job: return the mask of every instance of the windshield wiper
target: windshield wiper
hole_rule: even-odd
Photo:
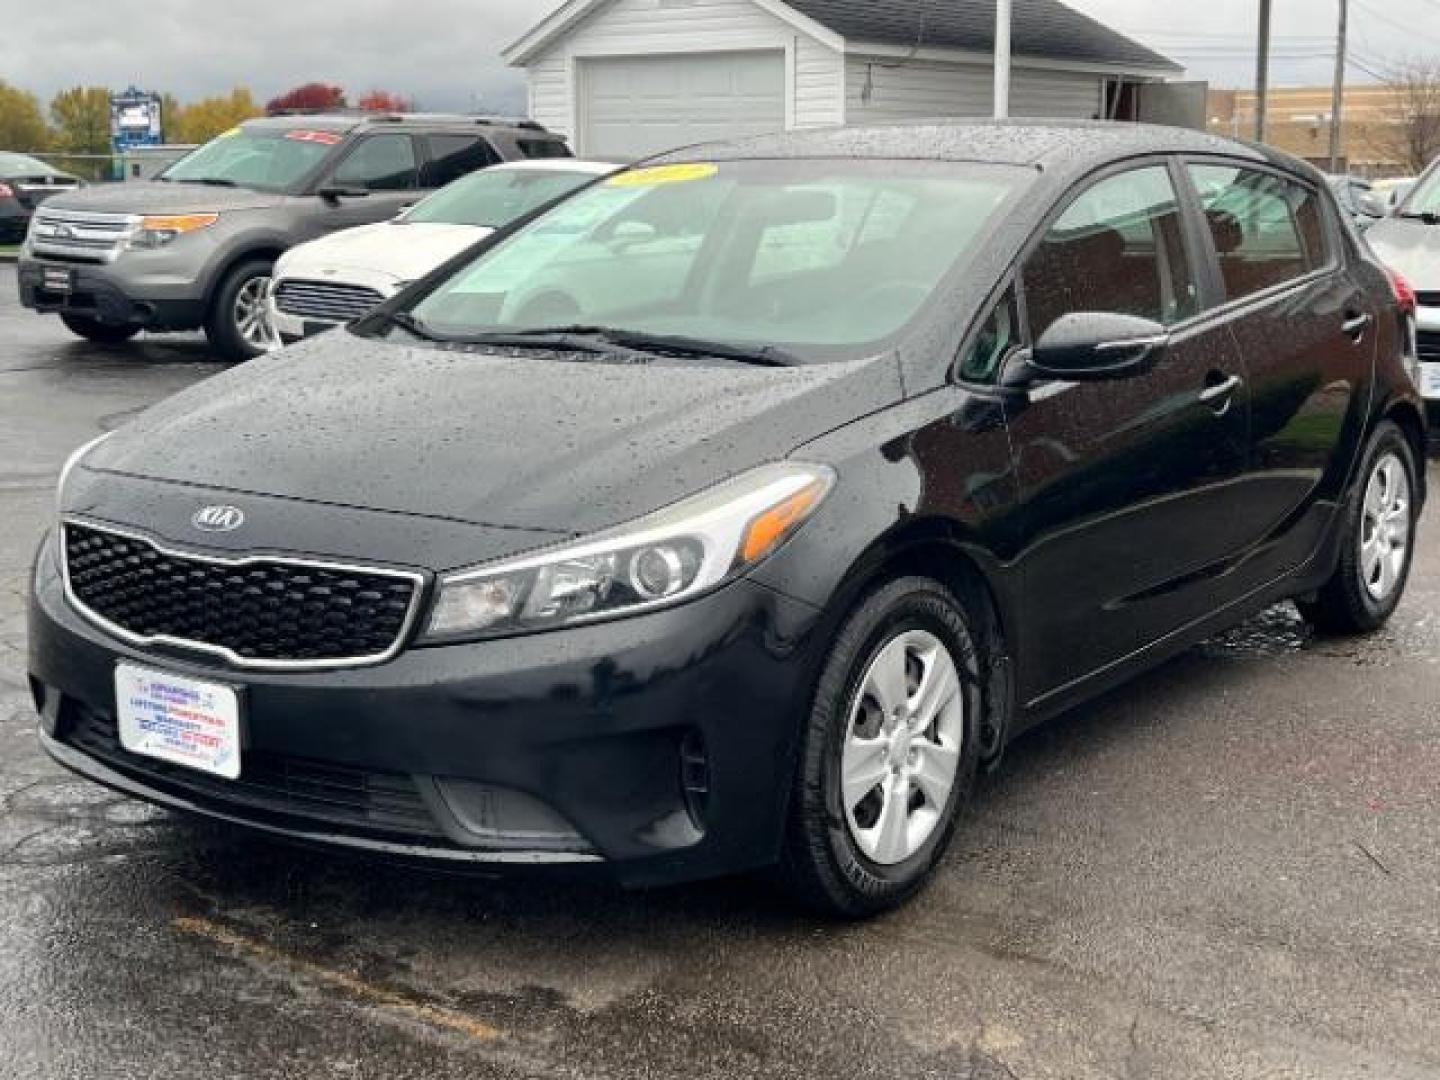
[[[1401,212],[1396,216],[1410,220],[1418,220],[1428,225],[1435,225],[1440,224],[1440,212],[1428,210],[1426,211],[1405,211]]]
[[[178,178],[178,182],[200,184],[210,186],[234,188],[239,186],[235,180],[219,177],[199,177],[197,178]],[[166,177],[166,182],[176,182],[177,178]]]
[[[519,331],[514,336],[529,338],[556,336],[594,338],[620,348],[661,356],[684,357],[709,357],[768,367],[790,367],[799,363],[797,358],[773,346],[761,346],[711,340],[679,335],[656,334],[599,326],[575,325]]]
[[[387,324],[399,327],[414,336],[424,340],[437,342],[449,340],[432,330],[423,322],[408,312],[402,311],[381,313],[381,317]]]

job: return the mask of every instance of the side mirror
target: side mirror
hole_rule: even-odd
[[[1169,332],[1157,322],[1120,313],[1076,312],[1059,317],[1042,335],[1024,364],[1034,375],[1069,381],[1098,381],[1127,378],[1147,372],[1163,353],[1169,342]]]
[[[338,185],[326,185],[318,189],[316,193],[324,201],[331,204],[337,204],[344,198],[354,198],[365,197],[371,194],[369,190],[362,187]]]
[[[1365,217],[1377,219],[1387,216],[1388,210],[1382,201],[1370,192],[1363,192],[1357,195],[1356,202],[1357,209]]]

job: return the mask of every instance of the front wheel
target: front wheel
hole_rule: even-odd
[[[137,325],[106,323],[90,317],[62,313],[61,318],[64,325],[73,333],[92,342],[108,345],[117,345],[127,342],[138,334],[140,329]]]
[[[1333,634],[1361,634],[1376,631],[1390,618],[1403,596],[1411,567],[1416,529],[1417,464],[1409,442],[1395,424],[1387,420],[1378,427],[1368,447],[1359,477],[1342,510],[1342,552],[1335,572],[1313,599],[1297,602],[1302,615],[1320,631]]]
[[[938,581],[914,577],[895,580],[870,594],[844,622],[823,668],[804,735],[781,869],[785,882],[801,900],[828,913],[850,918],[867,917],[899,906],[924,886],[951,841],[961,809],[976,782],[982,702],[979,664],[966,609]]]
[[[273,349],[277,340],[269,319],[268,298],[273,262],[263,259],[253,259],[240,263],[225,274],[214,294],[205,324],[205,332],[213,348],[220,358],[232,362],[247,361]]]

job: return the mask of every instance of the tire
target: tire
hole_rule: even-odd
[[[783,883],[800,902],[828,914],[856,920],[899,907],[924,887],[952,840],[960,814],[974,787],[979,755],[982,678],[969,613],[944,586],[928,578],[905,576],[872,591],[843,622],[823,666],[804,730],[779,871]],[[903,672],[905,706],[923,717],[912,722],[910,735],[897,735],[900,724],[875,693],[879,671]],[[928,678],[940,672],[939,653],[926,653],[933,645],[940,647],[953,665],[956,686],[929,728],[918,728],[933,715],[921,707]],[[942,807],[934,797],[936,768],[942,771],[947,748],[954,758],[954,772]],[[858,778],[847,795],[842,779],[842,765]],[[904,806],[903,829],[887,829],[898,809]],[[917,754],[928,766],[923,784],[916,769]],[[878,776],[875,786],[866,789],[860,777]],[[894,796],[908,791],[904,802]]]
[[[116,345],[128,342],[140,332],[140,327],[127,324],[106,323],[89,317],[70,314],[61,314],[61,320],[70,331],[78,336],[99,344]]]
[[[1384,420],[1370,440],[1356,482],[1345,501],[1340,522],[1341,550],[1336,571],[1311,600],[1296,601],[1302,615],[1322,633],[1338,635],[1369,634],[1386,624],[1404,595],[1413,559],[1416,523],[1417,468],[1413,449],[1397,425]]]
[[[243,316],[257,301],[263,309],[264,297],[273,269],[273,261],[266,259],[251,259],[239,263],[227,272],[214,292],[203,329],[214,351],[221,359],[230,362],[245,362],[268,351],[270,344],[257,338],[253,332],[255,325]],[[267,318],[262,333],[270,334]]]

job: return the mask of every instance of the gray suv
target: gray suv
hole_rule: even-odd
[[[244,360],[259,354],[272,343],[265,305],[272,265],[284,250],[333,231],[388,219],[422,195],[468,173],[507,160],[570,156],[564,140],[532,122],[446,115],[330,114],[274,117],[250,121],[212,140],[168,169],[156,181],[99,186],[50,199],[36,213],[20,257],[19,286],[21,304],[36,311],[57,313],[72,331],[95,342],[119,343],[141,331],[204,330],[217,353],[229,360]]]

